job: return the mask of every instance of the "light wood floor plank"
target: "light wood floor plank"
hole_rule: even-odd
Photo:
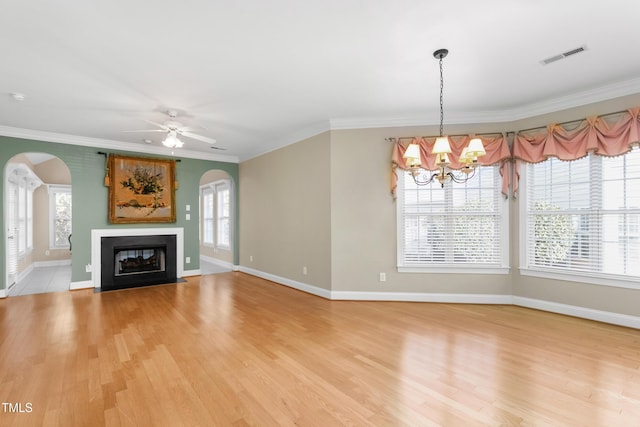
[[[640,426],[640,331],[513,306],[389,302],[329,301],[238,272],[191,278],[184,283],[100,293],[89,290],[22,296],[0,300],[0,400],[11,404],[32,405],[31,412],[13,413],[0,407],[0,426],[347,426]]]

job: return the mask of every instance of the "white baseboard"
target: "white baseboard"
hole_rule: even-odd
[[[513,296],[513,304],[519,306],[557,313],[591,320],[639,329],[640,329],[640,317],[633,316],[570,305],[547,301],[523,297]]]
[[[44,261],[33,262],[22,271],[17,274],[16,278],[16,282],[22,281],[26,276],[32,272],[34,268],[49,267],[64,266],[71,265],[71,259],[64,260],[60,260]]]
[[[383,292],[330,291],[325,289],[246,267],[240,266],[239,271],[299,290],[331,300],[389,301],[410,302],[468,303],[473,304],[503,304],[519,306],[546,311],[622,326],[640,329],[640,317],[633,316],[547,301],[509,295],[491,294],[451,294],[429,293]]]
[[[439,293],[424,293],[402,292],[364,292],[342,291],[331,291],[331,300],[351,300],[376,301],[424,302],[453,303],[484,304],[512,304],[512,295],[488,294],[461,294]]]
[[[185,270],[182,277],[186,277],[202,275],[200,269],[195,269],[193,270]]]
[[[343,291],[331,291],[318,287],[249,268],[240,266],[240,271],[306,292],[332,300],[388,301],[417,302],[469,303],[478,304],[512,304],[512,295],[460,294],[418,293],[384,292],[365,292]]]
[[[86,281],[71,282],[70,285],[70,290],[74,290],[85,289],[94,288],[94,283],[90,280]]]
[[[27,275],[31,273],[33,271],[34,267],[33,263],[29,265],[25,268],[25,269],[18,273],[17,274],[15,280],[16,283],[20,282],[25,279]]]
[[[331,293],[329,290],[311,285],[300,282],[275,275],[246,267],[242,266],[239,266],[239,271],[268,280],[299,290],[315,295],[328,299],[331,299]]]
[[[233,271],[238,271],[238,266],[237,266],[232,263],[221,260],[211,257],[203,255],[200,255],[200,259],[209,263],[214,264],[227,269],[231,269]]]
[[[47,267],[66,266],[71,265],[71,259],[65,259],[63,260],[39,261],[32,263],[33,267],[36,268],[43,267]]]

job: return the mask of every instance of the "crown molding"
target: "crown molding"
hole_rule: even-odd
[[[640,78],[638,78],[610,84],[593,89],[516,107],[502,110],[459,112],[447,113],[447,124],[501,123],[515,121],[604,101],[640,93]],[[346,118],[330,119],[330,130],[338,130],[397,127],[438,125],[439,121],[430,119],[423,116],[407,116],[390,118],[374,117]],[[438,118],[434,113],[433,118]]]
[[[371,128],[383,128],[439,125],[439,121],[431,119],[425,116],[408,116],[404,117],[384,118],[362,118],[330,119],[330,130],[336,130],[362,129]],[[446,124],[452,124],[493,123],[506,122],[511,121],[511,115],[506,111],[480,111],[476,112],[453,112],[447,115]],[[430,118],[437,118],[437,112],[430,115]]]
[[[231,163],[240,163],[237,156],[222,155],[181,149],[177,150],[173,150],[165,147],[159,147],[130,143],[119,141],[63,134],[18,128],[3,126],[0,125],[0,135],[10,137],[48,142],[89,147],[99,148],[110,150],[124,151],[166,156],[216,161]]]
[[[281,139],[277,144],[270,146],[267,150],[256,152],[250,155],[241,158],[240,161],[246,161],[277,150],[320,134],[332,130],[330,121],[322,121],[291,132]]]
[[[640,93],[640,78],[617,82],[596,88],[538,102],[515,108],[509,111],[511,117],[509,121],[514,121],[524,119],[586,105],[610,100]]]
[[[368,117],[336,118],[316,123],[291,132],[285,136],[277,143],[262,151],[257,151],[247,156],[241,157],[181,149],[177,152],[168,148],[129,143],[125,142],[17,128],[0,125],[0,135],[11,137],[90,147],[205,160],[237,163],[257,157],[328,131],[335,130],[424,126],[439,125],[435,113],[431,118],[421,115],[390,117]],[[453,112],[447,114],[447,124],[507,123],[595,103],[640,93],[640,77],[629,80],[617,82],[596,88],[538,102],[501,110]]]

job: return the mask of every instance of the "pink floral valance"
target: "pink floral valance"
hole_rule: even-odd
[[[591,153],[604,156],[616,156],[624,154],[631,150],[633,146],[640,143],[640,106],[623,112],[588,118],[580,121],[573,121],[571,126],[559,124],[550,124],[545,128],[516,132],[511,151],[505,135],[481,136],[487,154],[478,159],[479,165],[489,165],[500,164],[500,172],[502,176],[502,192],[507,196],[509,185],[512,185],[513,195],[517,194],[520,164],[524,162],[531,163],[541,162],[553,156],[561,160],[576,160]],[[435,170],[435,156],[431,153],[436,137],[395,138],[392,155],[392,194],[395,194],[398,178],[397,169],[407,170],[403,156],[410,143],[416,143],[420,146],[421,162],[424,169]],[[458,161],[461,152],[473,136],[449,137],[452,152],[449,157],[452,169],[458,169],[462,166]],[[508,169],[512,159],[516,159],[513,173]]]
[[[485,148],[486,154],[478,159],[478,163],[485,166],[489,165],[500,164],[500,171],[502,178],[502,190],[503,194],[507,195],[511,175],[508,165],[511,155],[508,143],[505,136],[501,134],[496,135],[468,136],[452,136],[448,137],[452,152],[449,156],[451,169],[460,169],[464,165],[457,162],[464,147],[468,146],[471,139],[476,137],[481,139]],[[394,194],[397,186],[397,169],[406,170],[407,167],[405,163],[404,154],[407,148],[412,143],[419,144],[420,150],[422,167],[427,170],[434,171],[438,168],[435,165],[436,155],[431,153],[437,137],[415,137],[413,138],[397,138],[394,142],[392,156],[392,194]]]
[[[611,117],[592,117],[582,120],[570,130],[563,126],[553,124],[544,129],[516,133],[513,144],[513,155],[516,160],[516,166],[513,192],[517,192],[518,185],[519,167],[521,162],[535,163],[543,161],[550,157],[555,157],[561,160],[574,160],[584,157],[590,152],[598,155],[609,156],[615,156],[623,154],[631,150],[631,147],[639,142],[640,130],[640,108],[634,108]]]

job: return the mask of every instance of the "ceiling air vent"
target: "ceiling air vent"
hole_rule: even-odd
[[[555,62],[570,56],[577,54],[586,50],[588,48],[584,45],[579,47],[565,52],[548,58],[541,61],[542,64],[547,65],[553,62]]]

